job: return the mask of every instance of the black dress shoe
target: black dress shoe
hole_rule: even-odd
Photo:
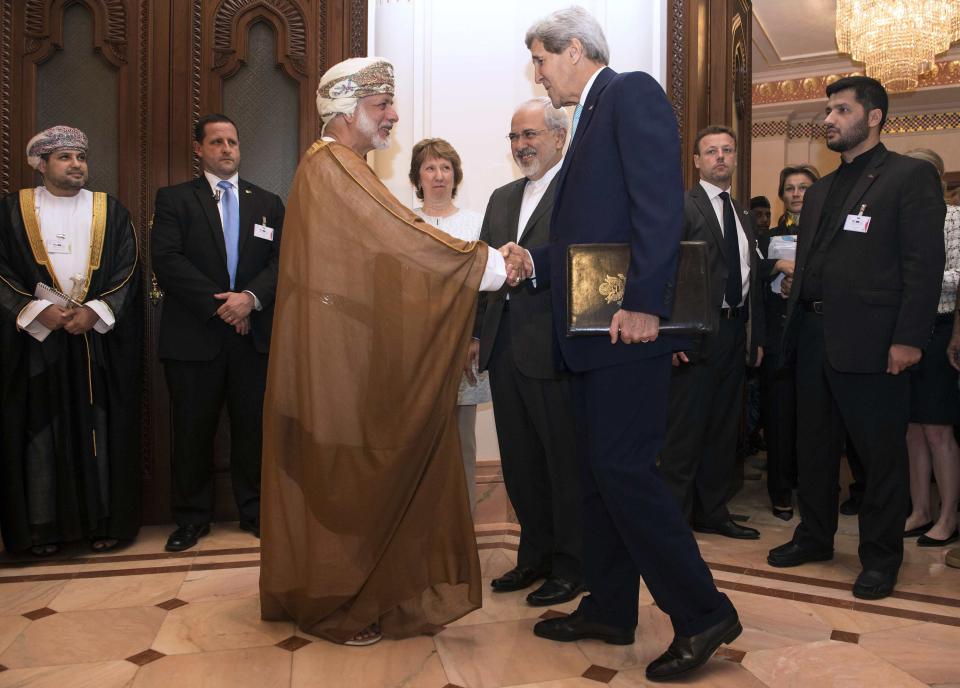
[[[791,567],[801,565],[806,563],[831,560],[833,556],[833,550],[813,550],[804,548],[792,541],[774,548],[769,551],[767,559],[768,564],[775,567]]]
[[[675,636],[667,651],[648,665],[646,669],[646,679],[656,682],[671,680],[695,670],[704,665],[722,644],[730,644],[742,633],[742,626],[735,611],[731,616],[699,634],[689,637]]]
[[[525,600],[532,606],[548,606],[563,603],[571,600],[578,596],[584,589],[583,583],[557,578],[549,578],[536,590],[530,593]]]
[[[840,513],[844,515],[857,515],[860,509],[862,498],[858,496],[851,496],[850,498],[840,504],[839,509]]]
[[[260,539],[260,524],[259,519],[251,521],[247,521],[241,520],[239,523],[239,528],[244,531],[252,533],[256,538]]]
[[[209,524],[190,524],[179,526],[168,538],[165,548],[166,551],[175,552],[183,551],[192,547],[197,544],[198,539],[206,535],[210,532],[210,528]]]
[[[547,576],[549,572],[539,568],[515,567],[501,576],[491,581],[491,587],[494,592],[509,592],[523,589],[528,587],[538,580]]]
[[[865,569],[859,575],[853,587],[852,591],[854,596],[861,599],[874,600],[881,599],[889,596],[893,592],[897,577],[896,573],[892,573],[876,570],[869,570]]]
[[[934,523],[932,521],[911,529],[909,529],[904,531],[903,536],[905,538],[910,538],[919,536],[924,534],[933,527]]]
[[[794,512],[792,507],[784,508],[772,506],[772,511],[773,515],[779,519],[786,521],[792,520]]]
[[[609,644],[620,645],[629,645],[634,643],[634,628],[621,628],[587,620],[578,611],[568,616],[544,620],[534,625],[534,634],[541,637],[562,642],[570,642],[585,639],[594,639],[601,640]]]
[[[960,539],[960,529],[955,529],[951,535],[943,539],[932,538],[924,534],[919,537],[916,544],[921,547],[941,547],[952,543]]]
[[[706,525],[692,525],[693,530],[698,533],[715,534],[737,539],[759,539],[760,535],[759,531],[753,528],[741,526],[729,519],[718,524]]]

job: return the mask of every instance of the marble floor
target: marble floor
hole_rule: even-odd
[[[258,541],[232,523],[217,524],[195,549],[174,555],[162,551],[169,527],[145,527],[133,546],[103,555],[68,550],[54,560],[20,562],[0,553],[0,686],[68,688],[292,687],[407,688],[594,688],[603,683],[616,688],[645,687],[644,666],[670,642],[670,624],[642,588],[639,628],[634,646],[616,647],[593,641],[565,644],[534,638],[530,629],[537,619],[574,608],[575,602],[546,610],[526,606],[523,593],[489,594],[488,581],[513,566],[519,532],[495,463],[483,462],[478,471],[477,535],[485,586],[483,608],[428,636],[358,648],[337,646],[301,633],[289,623],[269,623],[259,620],[257,589],[259,566]],[[718,583],[738,608],[745,632],[683,685],[723,688],[952,686],[960,688],[960,571],[945,567],[943,549],[921,549],[909,540],[896,594],[872,604],[855,600],[848,590],[857,571],[856,517],[843,517],[834,561],[786,570],[771,569],[764,561],[767,549],[788,539],[796,521],[786,524],[768,515],[761,481],[747,482],[731,508],[763,533],[760,541],[735,541],[716,536],[698,536],[698,541]]]

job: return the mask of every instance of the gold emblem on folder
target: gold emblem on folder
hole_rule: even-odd
[[[618,273],[616,276],[606,275],[603,282],[599,286],[598,290],[601,295],[605,297],[607,304],[616,303],[621,306],[623,300],[626,280],[624,274]]]

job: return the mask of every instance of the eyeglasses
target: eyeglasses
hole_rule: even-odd
[[[522,138],[529,141],[535,138],[546,131],[546,129],[535,130],[527,129],[519,133],[512,132],[507,135],[508,140],[513,143]]]

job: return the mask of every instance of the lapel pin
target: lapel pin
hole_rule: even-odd
[[[249,189],[245,189],[244,192],[245,194],[250,195],[252,194],[252,191],[248,188]]]

